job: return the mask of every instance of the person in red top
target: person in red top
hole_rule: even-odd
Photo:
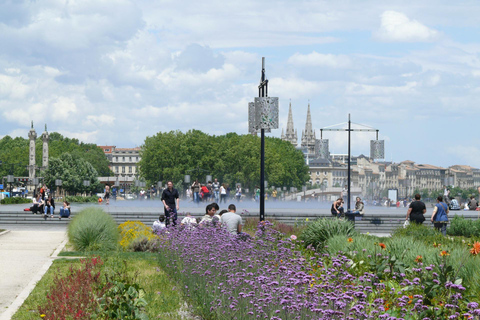
[[[201,189],[202,189],[203,196],[202,200],[207,201],[208,201],[210,195],[210,191],[206,185],[202,185]]]

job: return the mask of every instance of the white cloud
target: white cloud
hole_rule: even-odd
[[[288,63],[289,63],[295,66],[306,67],[320,67],[343,68],[347,68],[352,66],[352,61],[348,56],[344,55],[323,54],[313,51],[312,53],[304,55],[305,54],[296,53],[288,59]]]
[[[393,11],[386,11],[381,14],[381,25],[379,30],[374,34],[377,39],[388,42],[427,42],[435,40],[439,37],[439,32],[426,26],[415,20],[411,20],[404,13]]]

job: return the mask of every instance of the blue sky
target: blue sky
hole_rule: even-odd
[[[311,105],[313,125],[318,137],[320,128],[346,121],[349,112],[353,121],[380,129],[380,139],[386,139],[386,160],[400,161],[409,160],[442,166],[465,164],[480,167],[480,149],[477,126],[480,122],[480,25],[478,21],[480,5],[477,1],[275,1],[162,1],[98,0],[68,1],[0,1],[0,136],[26,136],[32,119],[40,132],[46,122],[50,130],[89,142],[127,147],[140,146],[146,137],[161,131],[198,129],[213,134],[247,132],[247,105],[257,93],[262,56],[266,57],[269,94],[280,98],[280,128],[270,134],[278,137],[286,125],[288,105],[291,98],[295,126],[300,134],[304,127],[308,101]],[[352,152],[367,154],[373,134],[359,133],[353,136]],[[346,153],[346,134],[324,133],[330,140],[331,152]]]

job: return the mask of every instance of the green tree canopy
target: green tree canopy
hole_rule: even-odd
[[[63,153],[67,152],[76,158],[81,158],[87,161],[93,166],[100,176],[113,176],[113,172],[108,168],[108,161],[103,152],[103,150],[94,144],[83,143],[76,139],[72,139],[64,137],[58,133],[54,132],[50,134],[49,143],[49,158],[51,159],[60,157]],[[28,176],[28,172],[27,167],[29,163],[29,140],[24,138],[17,137],[13,140],[10,136],[6,136],[0,140],[0,160],[3,164],[0,168],[0,176],[4,176],[10,173],[12,166],[9,164],[15,164],[13,167],[13,174],[16,176]],[[42,163],[42,151],[43,143],[40,137],[36,139],[36,162],[39,167]]]
[[[173,180],[174,184],[184,180],[184,174],[190,174],[192,181],[197,179],[204,184],[206,175],[210,175],[222,182],[230,184],[239,183],[248,188],[252,188],[260,183],[260,138],[252,135],[239,135],[234,133],[218,136],[212,136],[197,130],[191,130],[185,133],[179,131],[161,132],[152,137],[147,137],[142,148],[139,169],[142,176],[150,183],[154,183],[159,180],[165,181]],[[309,180],[308,167],[305,163],[302,152],[295,149],[292,144],[277,138],[266,138],[265,145],[265,165],[266,179],[270,185],[300,187]]]
[[[70,193],[87,192],[95,192],[102,188],[97,178],[98,174],[94,167],[89,162],[82,158],[72,156],[70,153],[66,152],[59,157],[50,159],[49,166],[44,172],[44,183],[51,189],[55,189],[55,179],[62,179],[62,188]],[[90,181],[90,186],[85,188],[82,182],[86,180]]]

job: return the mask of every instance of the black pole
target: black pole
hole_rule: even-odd
[[[349,214],[351,208],[350,204],[351,198],[351,188],[350,190],[351,184],[351,126],[350,113],[348,116],[348,181],[347,198],[348,196],[347,203],[347,211]]]
[[[260,184],[260,221],[265,221],[265,131],[262,127],[261,132],[261,153]],[[266,58],[262,57],[262,68],[261,83],[262,85],[259,94],[260,97],[265,97],[266,87],[263,85],[265,80],[265,59]]]

